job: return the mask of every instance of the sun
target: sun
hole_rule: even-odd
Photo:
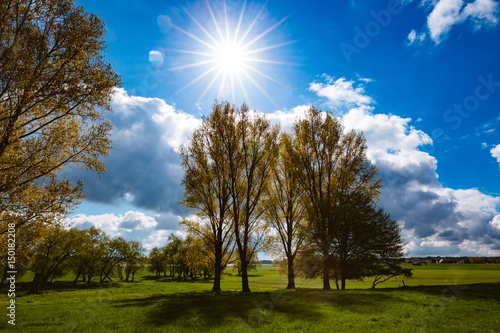
[[[241,46],[237,43],[231,42],[226,42],[220,46],[220,47],[214,54],[216,61],[216,65],[225,72],[231,75],[234,75],[242,73],[242,70],[247,66],[246,61],[246,56],[244,51]]]
[[[256,89],[270,100],[276,108],[278,106],[262,86],[262,80],[270,81],[282,85],[272,75],[272,71],[258,69],[262,65],[296,65],[291,63],[265,58],[266,52],[296,42],[288,41],[270,45],[265,43],[265,37],[282,24],[288,17],[283,18],[269,27],[262,27],[262,19],[266,4],[262,5],[256,12],[255,16],[248,17],[245,12],[248,2],[243,2],[241,10],[238,15],[231,16],[228,12],[226,2],[223,0],[222,13],[215,12],[207,0],[205,4],[207,17],[198,18],[191,14],[186,8],[182,8],[191,21],[192,29],[188,28],[184,29],[172,23],[172,27],[195,42],[193,49],[179,49],[169,50],[194,56],[190,62],[168,69],[172,71],[179,71],[191,68],[201,68],[199,74],[177,91],[179,92],[186,89],[196,83],[205,79],[206,85],[196,104],[210,91],[214,89],[218,89],[217,98],[235,101],[237,93],[243,95],[246,102],[250,104],[249,90]]]

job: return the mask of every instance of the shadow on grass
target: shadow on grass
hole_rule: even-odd
[[[382,292],[388,292],[400,290],[405,290],[414,292],[440,296],[445,297],[456,297],[466,299],[475,300],[479,299],[486,300],[495,300],[500,301],[500,283],[480,283],[476,284],[457,284],[429,286],[416,286],[397,288],[375,289]]]
[[[72,281],[57,281],[49,282],[43,286],[41,290],[42,294],[52,292],[72,291],[87,290],[102,289],[115,288],[119,288],[125,284],[136,284],[140,282],[136,281],[132,282],[118,281],[120,280],[107,281],[101,284],[96,280],[88,284],[85,282],[79,282],[74,286]],[[29,295],[29,292],[31,288],[32,282],[16,282],[16,289],[20,292],[15,295],[20,297]],[[5,290],[5,287],[2,289]]]
[[[293,318],[299,317],[310,320],[320,319],[321,315],[311,306],[297,306],[289,302],[283,297],[277,298],[276,294],[267,292],[242,293],[238,292],[223,292],[217,295],[209,292],[190,292],[147,297],[138,299],[116,301],[115,307],[134,307],[153,306],[144,321],[149,325],[156,326],[177,326],[192,331],[198,331],[202,324],[205,331],[220,326],[222,322],[234,321],[256,327],[271,317],[275,313],[282,313]]]
[[[176,278],[172,279],[171,277],[158,277],[150,275],[151,276],[144,276],[140,279],[145,281],[162,282],[176,282],[197,283],[213,283],[214,278],[212,277],[202,278],[204,277],[198,278],[182,278],[180,279]]]
[[[188,331],[210,330],[218,327],[222,323],[231,322],[235,325],[246,325],[250,327],[256,327],[275,320],[274,316],[279,315],[281,320],[286,322],[298,320],[309,322],[318,321],[339,311],[346,311],[359,314],[384,312],[387,304],[404,306],[408,301],[409,295],[425,294],[450,297],[455,296],[460,299],[471,299],[500,300],[500,283],[476,284],[464,286],[425,286],[398,288],[360,289],[326,292],[316,289],[299,289],[294,291],[258,292],[247,293],[235,292],[223,292],[217,295],[209,292],[199,292],[177,293],[162,295],[154,295],[142,298],[116,300],[112,302],[112,306],[119,308],[132,307],[148,307],[143,324],[158,327],[178,327]]]
[[[320,320],[326,315],[324,307],[333,307],[354,312],[363,313],[367,307],[376,309],[381,302],[389,302],[396,301],[400,297],[387,293],[372,293],[352,291],[348,293],[334,291],[326,292],[314,290],[307,290],[287,291],[282,290],[274,292],[254,292],[250,293],[232,292],[223,292],[217,295],[209,292],[196,292],[159,295],[136,299],[124,300],[117,300],[113,305],[119,308],[126,307],[151,307],[145,320],[148,325],[159,326],[178,326],[193,332],[200,329],[199,325],[203,322],[203,329],[208,331],[219,326],[223,322],[232,322],[239,325],[244,324],[254,328],[271,320],[274,315],[279,314],[286,321],[301,320],[309,322]]]

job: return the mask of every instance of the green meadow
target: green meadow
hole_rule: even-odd
[[[286,277],[277,273],[274,266],[263,266],[249,276],[252,293],[240,293],[240,277],[233,275],[225,275],[222,282],[223,293],[216,295],[211,292],[211,279],[195,279],[185,282],[171,281],[165,278],[156,279],[150,272],[142,272],[133,283],[115,282],[102,285],[94,284],[89,287],[80,282],[75,288],[71,286],[72,275],[56,281],[45,289],[43,295],[27,295],[31,275],[26,275],[16,286],[16,326],[7,324],[7,293],[5,285],[0,296],[4,313],[0,328],[6,331],[33,332],[106,332],[110,331],[129,332],[498,332],[500,325],[500,264],[459,265],[455,264],[434,264],[414,267],[414,277],[402,279],[393,279],[371,290],[371,278],[364,281],[349,281],[345,291],[321,291],[321,281],[297,279],[297,290],[292,291],[285,290]]]

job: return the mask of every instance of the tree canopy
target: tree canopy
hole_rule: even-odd
[[[76,6],[73,0],[56,0],[42,1],[12,0],[0,2],[0,211],[4,220],[7,215],[15,215],[17,227],[36,222],[43,214],[66,214],[81,198],[82,183],[72,184],[58,176],[63,166],[72,163],[99,173],[104,172],[104,164],[99,158],[107,155],[111,143],[109,137],[111,125],[105,117],[106,111],[110,111],[110,105],[113,89],[121,84],[118,76],[104,58],[105,45],[104,41],[105,25],[97,16],[87,13],[82,6]],[[6,232],[3,222],[0,233]],[[42,203],[36,206],[33,202]]]

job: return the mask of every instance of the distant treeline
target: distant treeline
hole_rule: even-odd
[[[433,257],[427,256],[429,257],[414,257],[406,258],[405,262],[408,263],[428,263],[426,264],[433,263],[463,263],[468,264],[468,263],[472,264],[485,263],[500,263],[500,257],[490,257],[486,256],[478,257],[469,257],[465,256],[459,257],[445,257],[437,256]]]

